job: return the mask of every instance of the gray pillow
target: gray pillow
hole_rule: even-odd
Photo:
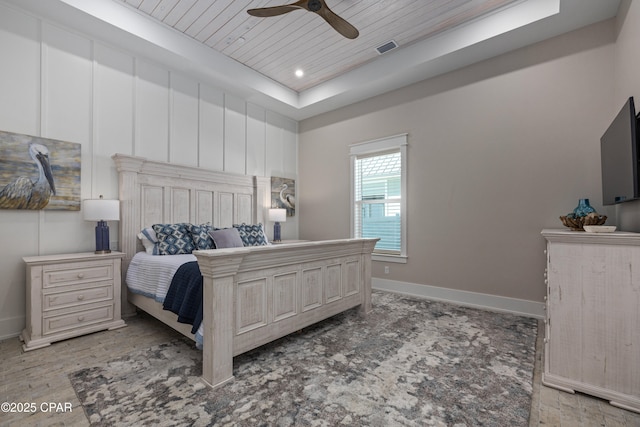
[[[233,228],[227,228],[229,229],[213,230],[209,231],[209,234],[214,242],[215,248],[219,249],[226,248],[243,247],[244,245],[239,233],[237,229]]]

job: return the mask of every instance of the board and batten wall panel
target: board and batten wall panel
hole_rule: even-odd
[[[40,130],[40,62],[39,21],[27,15],[0,7],[0,55],[3,59],[0,69],[0,130],[7,130],[27,134],[38,134]],[[10,250],[3,250],[0,259],[0,270],[3,274],[0,278],[0,338],[13,335],[25,326],[25,268],[21,258],[30,253],[37,253],[39,244],[39,224],[40,212],[9,210],[0,213],[0,232],[4,240],[11,243]]]
[[[0,102],[0,129],[14,128],[16,132],[28,134],[37,134],[40,129],[40,48],[38,37],[40,25],[38,20],[24,14],[19,13],[9,9],[0,8],[0,53],[12,52],[10,57],[3,56],[1,69],[0,90],[3,99],[10,102]]]
[[[81,144],[82,156],[81,197],[85,199],[99,197],[116,198],[118,194],[117,174],[111,156],[115,153],[131,154],[161,161],[166,161],[243,174],[270,175],[272,170],[283,171],[281,163],[274,169],[267,158],[296,158],[297,122],[264,109],[186,73],[178,73],[168,67],[130,53],[125,46],[112,46],[23,12],[16,5],[7,5],[0,1],[0,56],[4,59],[0,72],[0,130],[52,138]],[[0,339],[18,335],[25,324],[25,267],[21,257],[94,250],[94,222],[83,221],[82,211],[28,211],[0,210],[0,233],[13,244],[0,252]],[[110,224],[112,249],[118,249],[118,223]],[[297,166],[288,160],[286,175],[295,178]],[[297,225],[288,222],[282,229],[295,237]],[[273,157],[269,153],[270,148],[278,151]]]
[[[267,113],[266,116],[266,128],[267,150],[266,163],[267,161],[267,170],[271,176],[284,176],[284,160],[283,156],[284,144],[284,132],[280,124],[280,116],[275,114]]]
[[[41,28],[42,48],[41,97],[42,101],[41,116],[41,136],[81,144],[81,157],[83,165],[90,165],[81,169],[81,194],[89,197],[91,186],[92,141],[92,100],[93,96],[92,83],[93,78],[92,41],[49,24],[43,24]],[[78,241],[83,248],[85,242],[90,241],[94,235],[91,229],[85,225],[80,211],[64,211],[50,210],[42,217],[43,225],[40,231],[40,253],[65,253],[78,251]]]
[[[169,148],[169,71],[158,66],[142,60],[136,60],[136,72],[135,129],[136,133],[134,154],[152,160],[168,162]]]
[[[224,170],[224,94],[222,91],[204,84],[200,84],[199,111],[199,131],[200,151],[199,166],[210,169],[219,170]]]
[[[266,129],[265,118],[266,112],[264,108],[251,104],[247,104],[247,134],[246,173],[252,175],[265,176],[265,169]]]
[[[297,177],[297,125],[277,114],[267,111],[266,114],[266,175],[294,179]],[[298,223],[299,213],[292,217],[287,217],[286,222],[281,224],[281,233],[282,239],[296,239],[298,234]],[[269,222],[267,228],[272,236],[273,224]]]
[[[170,133],[170,156],[169,161],[173,163],[194,166],[198,166],[198,135],[199,131],[198,126],[199,118],[198,110],[199,106],[198,97],[198,82],[178,74],[172,73],[170,81],[171,83],[171,110]]]
[[[289,120],[283,119],[280,123],[282,131],[281,138],[282,142],[283,174],[288,177],[294,178],[297,174],[297,158],[298,154],[297,147],[297,125],[293,122]]]
[[[109,199],[118,198],[118,174],[114,167],[111,155],[115,152],[125,154],[132,154],[133,147],[134,117],[134,59],[130,56],[99,44],[95,44],[94,52],[95,58],[94,81],[94,136],[92,181],[93,185],[91,197],[96,199],[101,195]]]
[[[267,176],[278,176],[292,178],[297,174],[297,152],[298,130],[296,123],[270,111],[266,111],[266,162],[267,160],[266,173]]]
[[[226,94],[225,99],[224,136],[225,140],[224,155],[224,169],[227,171],[241,174],[245,174],[246,164],[245,158],[246,152],[246,102],[240,98]]]

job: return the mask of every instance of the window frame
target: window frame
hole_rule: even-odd
[[[390,254],[383,251],[378,252],[374,249],[372,256],[372,260],[377,261],[400,263],[406,263],[408,258],[407,251],[407,162],[408,135],[406,133],[369,141],[357,143],[349,145],[350,163],[350,234],[352,238],[356,238],[356,207],[355,192],[356,179],[355,175],[356,169],[356,160],[360,157],[370,157],[378,154],[382,155],[391,152],[400,152],[401,158],[401,194],[400,207],[401,233],[400,237],[401,241],[399,254]]]

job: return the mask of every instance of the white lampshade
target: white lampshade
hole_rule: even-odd
[[[269,220],[273,222],[285,222],[286,220],[286,209],[282,209],[276,208],[278,209],[269,209]]]
[[[119,200],[108,200],[100,198],[101,199],[88,199],[83,201],[84,219],[88,221],[119,221],[120,205]]]

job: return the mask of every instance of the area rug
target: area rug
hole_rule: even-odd
[[[235,358],[234,363],[234,381],[216,390],[208,389],[201,380],[201,354],[188,339],[179,339],[130,354],[104,364],[72,373],[69,377],[91,425],[223,426],[527,426],[531,402],[537,323],[535,319],[484,311],[388,293],[373,292],[373,313],[361,318],[356,310],[351,310]]]

